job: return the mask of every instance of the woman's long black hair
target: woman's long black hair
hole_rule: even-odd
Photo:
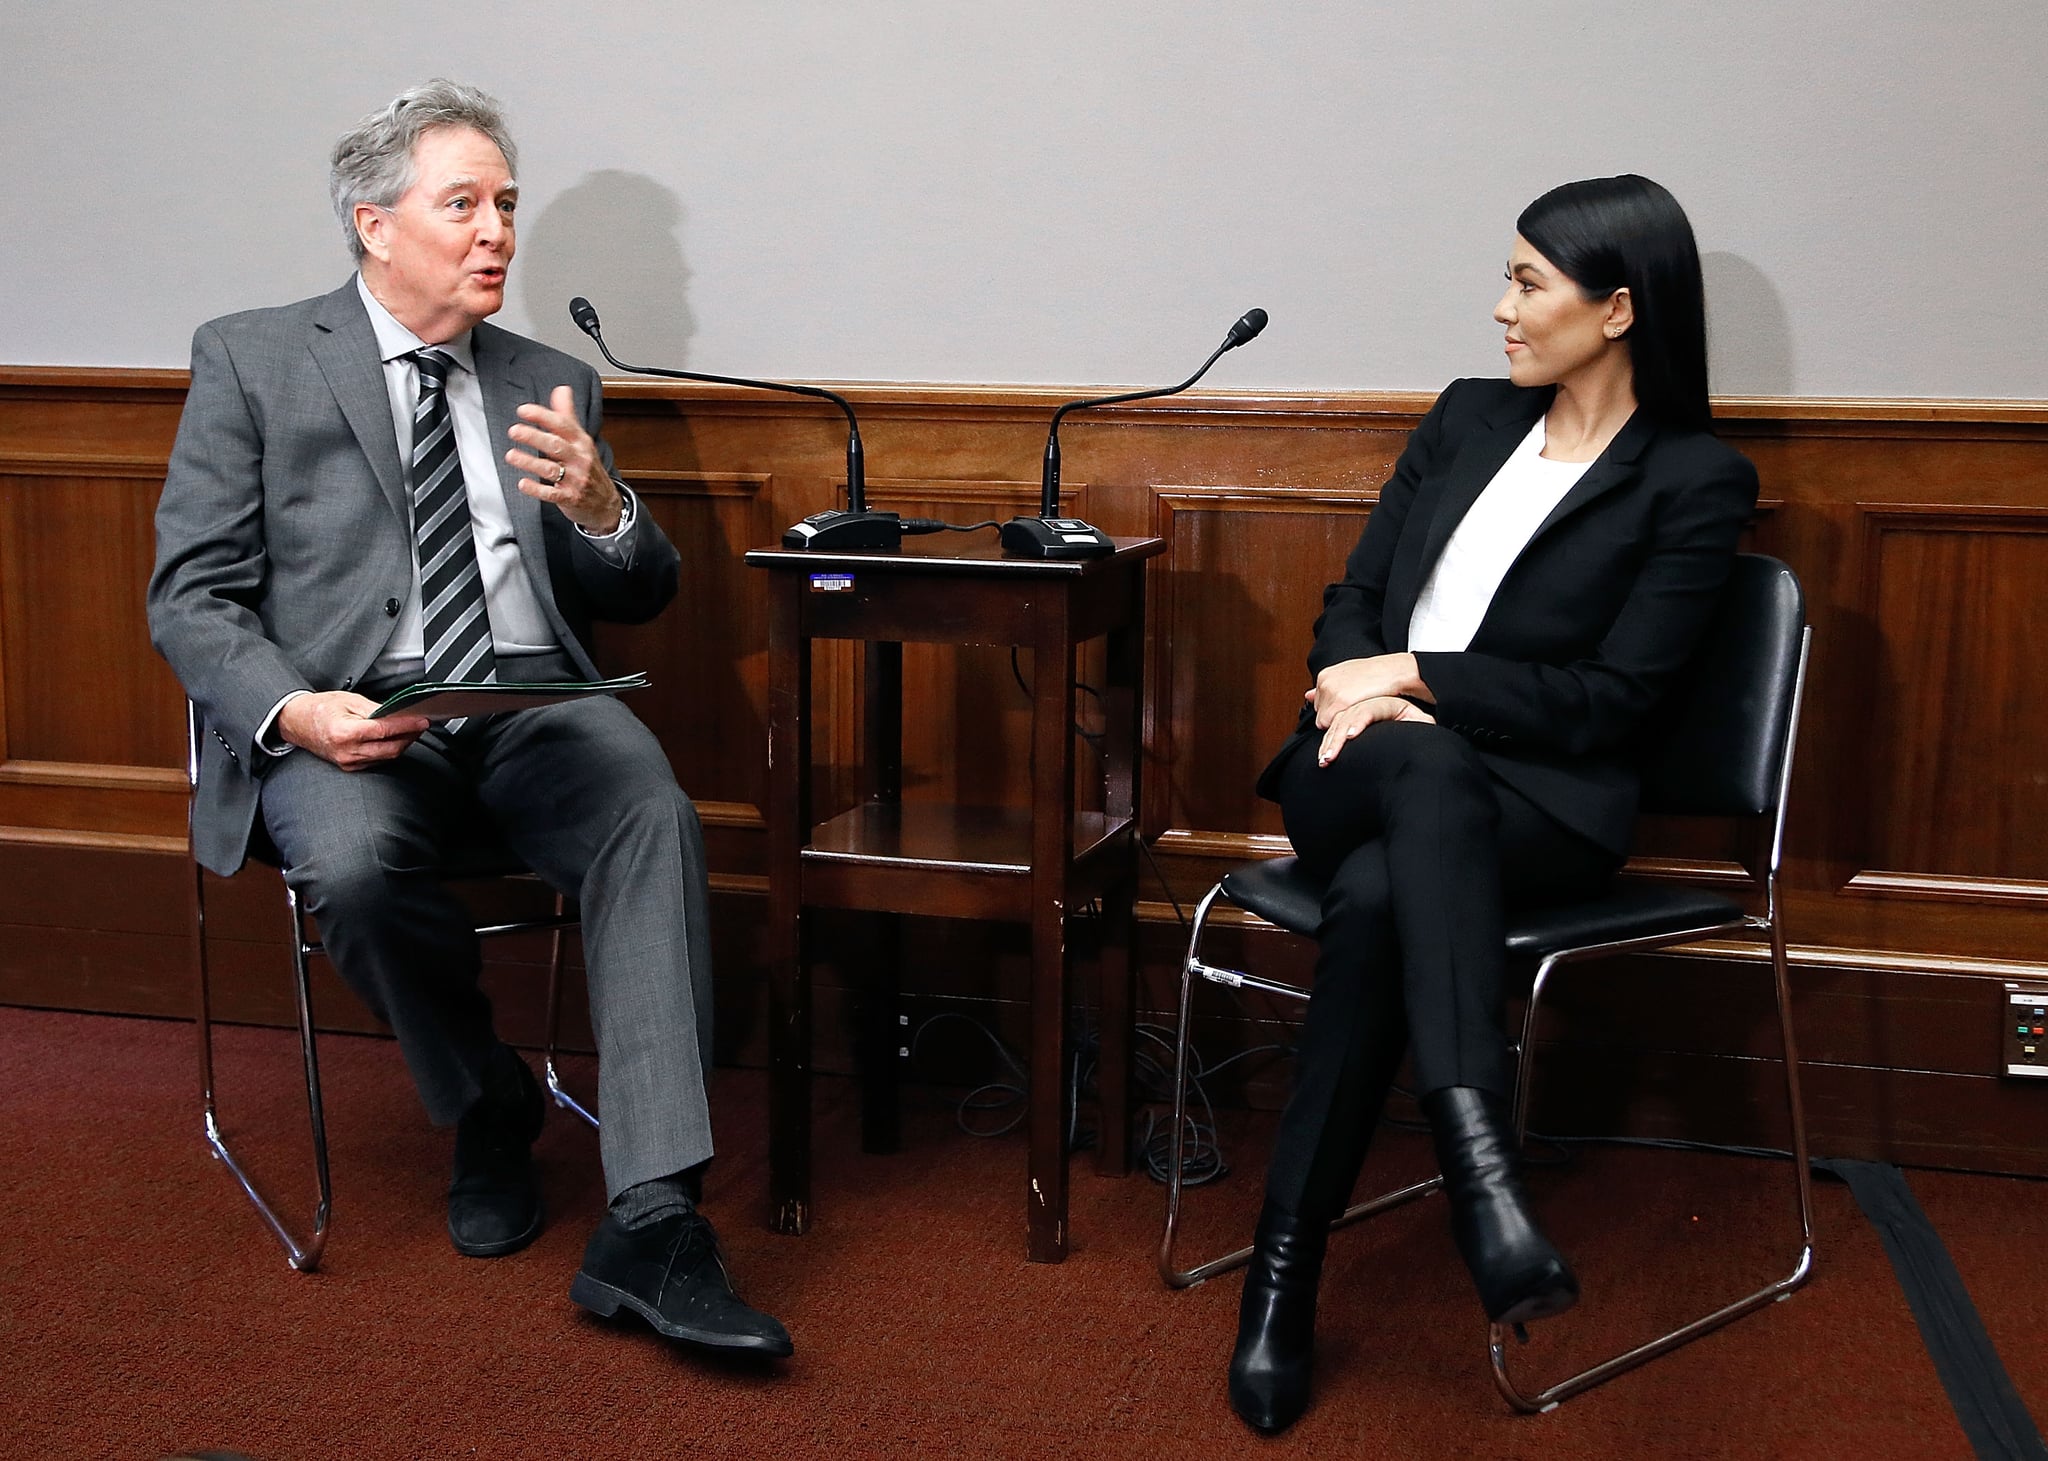
[[[1625,337],[1630,349],[1634,391],[1640,408],[1667,425],[1711,431],[1703,281],[1696,241],[1686,214],[1668,189],[1637,174],[1570,182],[1545,193],[1524,210],[1517,221],[1518,234],[1595,300],[1627,287],[1633,307],[1633,322]]]

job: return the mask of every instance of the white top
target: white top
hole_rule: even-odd
[[[1409,624],[1408,650],[1461,652],[1467,649],[1508,571],[1553,509],[1579,480],[1592,463],[1552,461],[1540,455],[1546,440],[1544,419],[1539,417],[1518,447],[1476,499],[1452,533],[1419,596]]]

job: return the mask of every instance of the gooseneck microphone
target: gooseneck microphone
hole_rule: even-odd
[[[898,549],[902,533],[899,514],[866,509],[863,448],[853,407],[843,396],[826,388],[629,364],[619,360],[604,342],[597,312],[586,297],[576,296],[568,303],[572,322],[595,342],[607,361],[620,370],[634,374],[772,390],[826,400],[838,406],[848,422],[847,463],[848,507],[817,513],[786,530],[782,541],[785,548],[865,551]]]
[[[1074,401],[1059,406],[1052,418],[1043,462],[1040,516],[1015,518],[1001,528],[1001,542],[1005,555],[1045,559],[1086,559],[1114,553],[1114,543],[1105,533],[1080,520],[1059,515],[1060,452],[1058,434],[1061,421],[1071,411],[1161,397],[1186,391],[1202,378],[1221,355],[1255,338],[1267,326],[1267,311],[1253,307],[1232,325],[1222,343],[1189,378],[1177,385]]]

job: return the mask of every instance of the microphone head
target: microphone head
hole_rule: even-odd
[[[573,322],[579,329],[595,338],[599,336],[599,322],[596,310],[584,296],[572,297],[569,303],[569,311]]]
[[[1226,338],[1224,349],[1235,348],[1255,338],[1263,331],[1268,321],[1267,312],[1260,308],[1253,308],[1245,313],[1230,329]]]

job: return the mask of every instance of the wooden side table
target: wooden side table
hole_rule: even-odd
[[[811,1222],[810,1111],[811,1016],[807,908],[1016,921],[1030,928],[1029,1162],[1025,1195],[1029,1259],[1060,1262],[1067,1249],[1067,918],[1091,900],[1098,901],[1104,932],[1098,1077],[1103,1114],[1100,1163],[1109,1172],[1129,1171],[1131,1015],[1136,969],[1134,918],[1145,562],[1166,546],[1157,538],[1118,539],[1114,555],[1081,563],[1005,559],[994,544],[968,548],[913,538],[897,553],[828,553],[761,549],[744,560],[770,574],[769,954],[771,966],[770,1178],[773,1228],[800,1235]],[[901,645],[907,642],[1022,646],[1031,649],[1031,801],[1028,809],[991,809],[901,802]],[[863,751],[866,794],[858,806],[819,825],[814,818],[811,782],[811,645],[818,638],[869,642]],[[1105,637],[1105,798],[1101,811],[1076,809],[1074,731],[1077,648]],[[893,1144],[893,1057],[869,1072],[863,1128],[870,1147]]]

